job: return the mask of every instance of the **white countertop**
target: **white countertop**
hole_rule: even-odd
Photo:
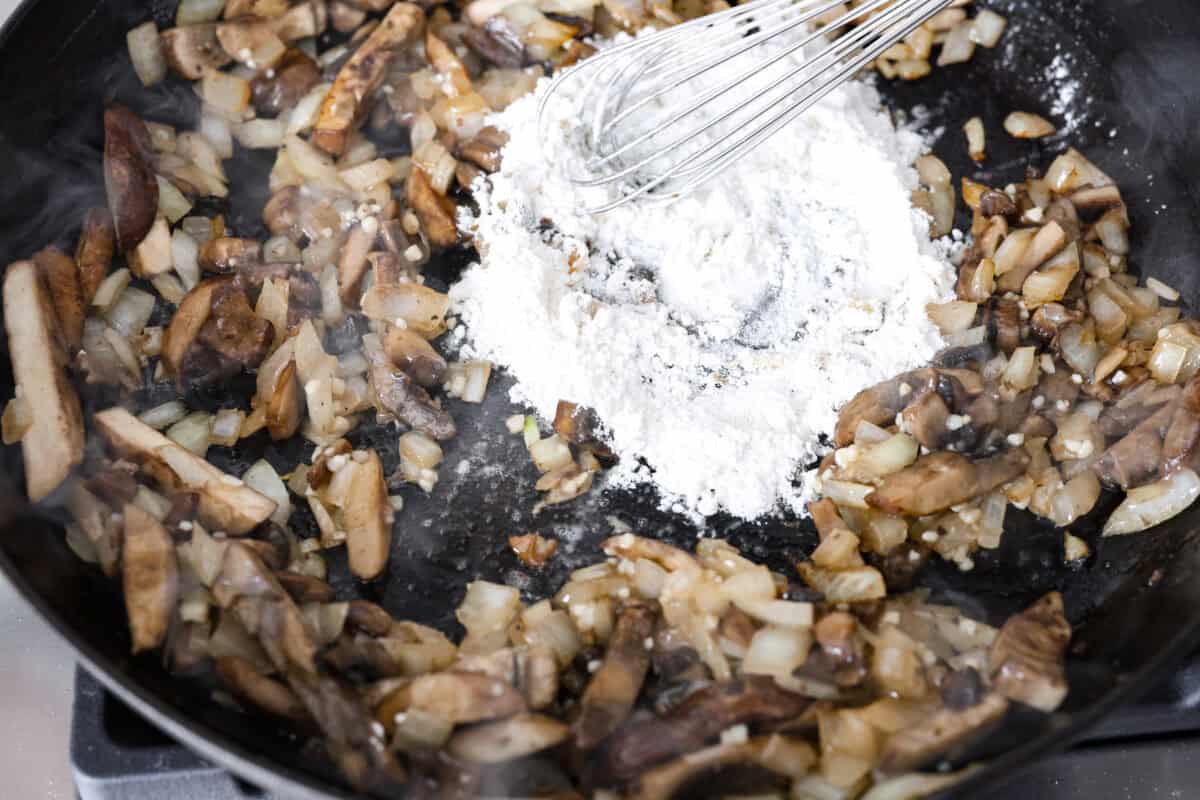
[[[74,661],[66,645],[40,621],[5,579],[0,576],[0,742],[6,743],[0,750],[0,773],[3,777],[4,797],[44,800],[68,800],[75,796],[68,763],[68,737],[72,696]],[[0,20],[6,19],[17,4],[17,0],[0,0]]]

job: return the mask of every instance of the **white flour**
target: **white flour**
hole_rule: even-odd
[[[551,418],[560,398],[593,407],[607,426],[620,461],[610,478],[618,482],[654,481],[674,508],[710,515],[719,509],[749,519],[785,506],[798,511],[810,492],[800,469],[823,452],[817,437],[832,430],[837,408],[864,387],[928,359],[942,342],[925,314],[925,305],[950,297],[954,271],[925,236],[927,221],[908,204],[917,179],[910,165],[924,147],[918,134],[895,130],[873,87],[856,82],[839,89],[714,182],[670,207],[626,207],[597,218],[578,211],[597,202],[596,190],[575,189],[557,165],[574,157],[565,119],[546,143],[537,134],[538,94],[519,101],[492,121],[510,135],[501,170],[480,195],[481,214],[466,222],[484,255],[451,292],[469,339],[466,350],[501,363],[518,379],[513,397]]]

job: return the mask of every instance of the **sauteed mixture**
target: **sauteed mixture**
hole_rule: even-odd
[[[422,270],[433,254],[468,243],[488,257],[485,221],[505,168],[506,134],[488,120],[617,33],[670,25],[726,7],[721,0],[563,0],[420,6],[383,0],[182,0],[173,29],[146,23],[128,32],[129,60],[144,84],[191,80],[203,104],[194,128],[178,130],[114,104],[104,112],[107,206],[86,213],[74,256],[50,246],[6,268],[2,297],[17,390],[2,414],[4,443],[21,445],[30,500],[69,509],[68,544],[122,586],[134,653],[160,652],[168,668],[211,686],[216,700],[279,719],[318,744],[355,788],[384,795],[674,797],[690,794],[888,800],[936,792],[972,769],[958,757],[1017,705],[1050,713],[1068,694],[1062,662],[1071,634],[1059,593],[1050,593],[996,629],[915,589],[923,565],[936,556],[970,572],[975,553],[999,546],[1010,504],[1061,527],[1064,561],[1090,557],[1078,523],[1103,515],[1102,535],[1133,534],[1177,515],[1200,495],[1200,324],[1182,317],[1175,289],[1131,273],[1128,215],[1119,187],[1082,153],[1069,149],[1017,184],[984,187],[925,153],[900,175],[940,252],[955,254],[953,296],[925,309],[945,345],[928,364],[861,390],[840,408],[812,481],[819,546],[786,574],[768,570],[720,539],[700,538],[691,553],[655,540],[653,531],[617,530],[552,598],[525,596],[518,587],[475,580],[456,612],[466,636],[457,639],[332,588],[323,551],[345,547],[350,571],[364,582],[381,576],[393,549],[393,515],[414,492],[436,493],[444,443],[457,435],[453,409],[484,399],[493,365],[460,357],[464,335],[448,294],[428,284]],[[564,395],[550,414],[509,418],[538,472],[542,506],[576,501],[629,455],[614,452],[616,421]],[[877,62],[878,81],[918,79],[1000,41],[1006,20],[963,2],[921,27]],[[216,211],[238,187],[225,166],[238,148],[273,151],[263,241],[241,238]],[[250,438],[311,442],[310,456],[282,471],[265,460],[234,476],[205,458]],[[1000,132],[969,121],[962,146],[984,162],[988,135],[1035,139],[1055,134],[1052,122],[1015,108]],[[530,572],[561,556],[557,540],[515,530],[508,541]],[[188,399],[247,375],[253,396],[231,394],[217,413],[195,410]],[[971,213],[968,236],[951,237],[959,199]],[[85,420],[80,397],[116,399]],[[363,431],[391,430],[387,448],[371,448]]]

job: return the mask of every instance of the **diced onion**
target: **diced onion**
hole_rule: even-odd
[[[189,412],[181,401],[170,401],[169,402],[156,406],[141,413],[138,418],[146,425],[157,430],[162,430],[182,420]]]
[[[558,434],[537,441],[528,447],[532,461],[541,473],[548,473],[572,463],[573,460],[569,446]]]
[[[158,31],[153,21],[149,21],[128,31],[126,38],[129,54],[134,70],[142,84],[148,87],[159,83],[166,77],[167,65],[162,49]]]
[[[756,631],[746,652],[742,665],[742,672],[746,674],[779,675],[789,675],[807,659],[811,643],[811,636],[806,629],[790,628],[779,628],[768,626]]]
[[[194,412],[170,427],[166,432],[166,436],[187,450],[201,457],[205,455],[211,442],[210,433],[211,415],[205,412]]]
[[[140,334],[152,315],[156,301],[153,295],[133,287],[127,287],[105,313],[105,319],[118,333],[129,338]]]
[[[338,174],[341,180],[352,189],[359,192],[365,192],[377,185],[388,181],[393,177],[394,169],[391,161],[382,158],[368,161],[346,169],[342,169]]]
[[[1037,115],[1027,112],[1016,111],[1009,114],[1004,121],[1004,128],[1012,137],[1020,139],[1037,139],[1053,135],[1056,131],[1055,126],[1045,119]]]
[[[973,117],[964,124],[964,131],[966,138],[970,157],[975,161],[983,161],[986,156],[986,147],[984,123],[980,117]]]
[[[286,135],[292,135],[307,132],[316,124],[321,106],[332,85],[328,83],[322,83],[310,90],[297,104],[290,113],[287,120]]]
[[[122,294],[131,281],[132,275],[128,269],[122,268],[111,273],[104,279],[98,288],[92,301],[92,305],[104,311],[108,310]]]
[[[169,181],[160,176],[156,176],[159,194],[159,211],[172,224],[176,223],[190,212],[192,205],[182,193]]]
[[[209,22],[213,22],[219,19],[225,5],[225,0],[181,0],[176,12],[176,24],[180,26]]]
[[[1182,468],[1166,478],[1155,483],[1130,490],[1125,499],[1109,518],[1103,530],[1103,536],[1118,535],[1139,532],[1171,519],[1192,505],[1200,493],[1200,478],[1192,469]]]
[[[248,149],[276,149],[282,146],[286,132],[284,123],[280,120],[274,119],[253,119],[240,124],[233,128],[233,135],[242,146]]]
[[[249,81],[230,73],[209,69],[201,80],[201,92],[205,102],[222,111],[238,115],[248,107],[251,95],[251,89]]]
[[[936,63],[941,66],[967,62],[973,57],[976,44],[972,38],[973,27],[971,21],[965,21],[950,29]]]
[[[1007,25],[1006,18],[988,9],[980,9],[971,23],[970,38],[976,43],[986,48],[992,48],[998,43]]]
[[[240,430],[246,414],[239,409],[222,409],[213,417],[211,427],[211,435],[212,443],[220,446],[231,447],[240,439]]]

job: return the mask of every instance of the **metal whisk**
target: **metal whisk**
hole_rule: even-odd
[[[845,0],[752,0],[747,3],[609,48],[558,76],[540,102],[539,121],[544,137],[547,125],[570,121],[578,127],[572,132],[586,156],[582,172],[569,175],[577,186],[606,187],[592,213],[602,213],[637,199],[669,203],[722,172],[955,0],[866,0],[851,8]],[[569,103],[569,107],[547,112],[555,103]],[[583,83],[565,92],[571,81]]]

